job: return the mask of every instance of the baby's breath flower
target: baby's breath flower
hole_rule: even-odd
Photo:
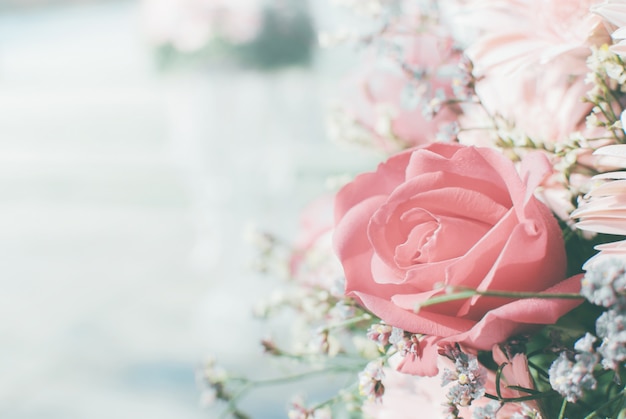
[[[453,123],[443,125],[440,129],[436,136],[437,140],[441,142],[451,142],[455,140],[460,130],[459,126],[457,122],[451,122]]]
[[[605,70],[608,77],[616,81],[620,84],[623,84],[626,80],[626,76],[624,73],[624,68],[616,62],[607,62],[605,65]]]
[[[384,386],[381,380],[384,378],[383,363],[382,359],[378,359],[368,363],[364,371],[360,372],[358,376],[359,378],[359,393],[363,396],[367,398],[370,402],[379,401],[381,400],[384,393]]]
[[[410,83],[406,83],[401,93],[400,103],[403,109],[411,110],[417,108],[423,101],[426,90],[425,83],[411,82]],[[420,78],[420,73],[412,72],[412,75],[416,78]]]
[[[463,419],[459,417],[460,412],[457,405],[454,404],[449,402],[445,406],[444,411],[443,409],[444,419]]]
[[[568,358],[566,353],[562,352],[556,360],[552,364],[549,370],[550,382],[552,388],[558,392],[570,402],[574,402],[582,396],[582,389],[580,385],[580,380],[572,376],[572,372],[574,363],[570,360]]]
[[[318,408],[306,408],[304,400],[302,397],[298,396],[291,402],[291,406],[288,412],[288,419],[331,419],[332,416],[330,408],[326,406]]]
[[[309,347],[310,352],[314,354],[322,354],[330,356],[328,357],[333,357],[340,353],[343,349],[340,341],[336,337],[332,335],[326,330],[321,330],[316,333],[314,337],[311,341]]]
[[[403,330],[396,327],[393,327],[391,333],[389,337],[389,343],[398,349],[399,345],[401,345],[404,341],[404,332]]]
[[[357,145],[363,147],[369,147],[373,148],[376,143],[376,139],[375,134],[361,123],[352,115],[339,107],[335,107],[328,113],[327,127],[329,138],[336,143],[340,144]]]
[[[312,412],[302,405],[294,402],[288,412],[288,418],[291,419],[311,419],[312,417]]]
[[[598,350],[602,358],[602,365],[604,369],[608,369],[617,370],[626,358],[626,315],[622,312],[615,309],[611,309],[602,314],[596,321],[596,334],[602,339],[602,343]]]
[[[384,352],[386,347],[389,343],[389,338],[393,330],[393,327],[382,322],[377,324],[371,325],[367,332],[367,337],[372,340],[376,342],[380,351]]]
[[[496,419],[497,412],[501,409],[501,405],[498,401],[493,400],[483,406],[478,407],[474,410],[472,418],[475,419]]]
[[[392,336],[388,339],[393,346],[393,350],[400,353],[403,358],[408,356],[414,359],[420,356],[421,350],[421,341],[425,335],[415,334],[405,332],[398,328],[398,331],[392,330]]]
[[[522,408],[521,412],[515,412],[511,417],[511,419],[544,419],[540,412],[524,403],[520,403]]]
[[[210,357],[204,364],[197,374],[197,379],[200,385],[201,389],[200,403],[204,406],[209,406],[219,400],[230,400],[230,395],[225,388],[230,378],[226,370],[219,366],[214,358]]]
[[[626,306],[626,262],[619,258],[608,258],[590,266],[583,278],[582,283],[581,294],[592,303],[598,305],[606,307],[612,307],[618,304],[621,306]]]
[[[575,343],[575,348],[578,353],[574,357],[574,361],[569,354],[565,352],[561,352],[558,358],[554,361],[549,370],[550,383],[553,389],[557,391],[570,402],[574,403],[583,396],[584,390],[591,390],[596,388],[597,382],[593,374],[594,369],[598,363],[599,357],[592,346],[596,338],[592,335],[588,333]]]
[[[476,356],[462,352],[459,348],[448,350],[448,355],[453,356],[455,363],[455,370],[445,369],[442,376],[442,386],[447,386],[451,384],[448,390],[447,398],[451,404],[462,406],[468,406],[475,400],[485,395],[486,370],[480,365]]]
[[[434,118],[441,109],[444,104],[446,100],[445,93],[441,90],[437,90],[435,94],[425,106],[423,107],[422,112],[425,118],[430,119]]]
[[[331,318],[339,321],[346,320],[355,316],[356,310],[353,304],[347,304],[345,300],[341,300],[330,310],[329,314]]]
[[[590,113],[586,118],[586,126],[590,129],[592,129],[602,125],[599,120],[596,113]]]

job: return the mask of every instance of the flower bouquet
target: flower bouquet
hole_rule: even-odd
[[[209,362],[201,372],[207,394],[225,403],[224,416],[249,417],[238,404],[252,387],[320,375],[341,375],[347,379],[328,399],[293,401],[288,414],[291,419],[342,417],[401,418],[626,418],[626,241],[626,161],[626,136],[622,119],[626,102],[626,0],[440,0],[365,1],[351,4],[369,13],[375,29],[351,38],[363,49],[363,59],[351,82],[346,84],[341,107],[332,114],[331,134],[337,139],[380,150],[385,156],[375,170],[355,175],[329,196],[319,199],[302,215],[302,235],[292,244],[282,244],[273,235],[262,235],[264,261],[283,261],[288,273],[281,295],[257,313],[266,317],[287,309],[300,334],[310,330],[306,344],[290,345],[269,338],[261,343],[266,353],[300,369],[294,374],[260,381],[228,374]]]

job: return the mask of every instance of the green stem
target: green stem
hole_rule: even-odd
[[[334,323],[327,326],[319,330],[319,333],[327,332],[334,329],[347,327],[352,325],[357,324],[363,321],[371,320],[372,316],[368,313],[364,313],[363,315],[349,319],[343,322]]]
[[[503,371],[504,367],[509,364],[505,362],[498,367],[496,374],[496,378],[495,382],[496,392],[498,398],[503,399],[503,397],[501,393],[501,378]]]
[[[514,402],[520,402],[540,399],[550,397],[555,395],[557,391],[551,391],[547,392],[540,392],[528,396],[524,396],[512,398],[498,397],[497,395],[493,395],[488,393],[485,394],[485,397],[494,400],[500,401],[505,403]]]
[[[563,419],[565,418],[565,414],[567,403],[567,399],[563,399],[563,403],[562,403],[558,418],[559,419]]]
[[[326,406],[331,405],[340,400],[344,397],[343,394],[340,393],[331,398],[312,406],[311,410],[314,411]],[[348,390],[352,388],[356,388],[358,386],[355,384],[345,389]]]
[[[241,387],[238,392],[231,396],[228,400],[226,409],[219,415],[219,419],[225,418],[229,414],[233,415],[239,419],[248,419],[249,417],[244,413],[239,410],[236,405],[238,400],[244,396],[251,388],[251,384],[252,383],[248,382]]]
[[[549,374],[543,369],[533,362],[529,360],[528,361],[528,365],[534,369],[538,374],[547,379],[549,379]]]
[[[521,391],[529,394],[532,395],[540,394],[542,392],[533,389],[527,388],[520,386],[510,385],[506,388],[518,391]]]
[[[305,372],[291,375],[269,379],[254,381],[249,381],[242,385],[242,386],[228,401],[227,407],[220,416],[220,418],[224,418],[229,414],[235,414],[236,416],[244,418],[248,416],[238,416],[243,414],[236,407],[237,402],[247,394],[251,390],[257,387],[284,384],[320,375],[348,372],[355,372],[354,368],[335,366],[333,367],[306,371]],[[365,365],[361,365],[361,369],[363,369]]]
[[[442,303],[470,298],[474,296],[498,297],[502,298],[523,299],[583,299],[584,297],[579,294],[569,293],[545,293],[523,292],[499,291],[481,291],[459,287],[455,289],[460,290],[460,291],[447,294],[431,298],[419,304],[416,308],[416,313],[421,308]]]
[[[340,373],[360,371],[366,366],[363,363],[358,370],[352,367],[333,366],[333,367],[314,370],[306,371],[305,372],[286,376],[269,379],[255,381],[251,381],[250,384],[252,387],[256,387],[270,385],[284,384],[295,381],[329,373]]]
[[[614,402],[624,397],[624,391],[622,391],[592,412],[583,419],[591,419],[595,417],[599,417],[598,414],[601,410],[609,406]]]

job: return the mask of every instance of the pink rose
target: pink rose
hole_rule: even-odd
[[[495,344],[536,324],[551,324],[578,304],[578,300],[546,299],[530,299],[516,300],[481,296],[429,306],[416,311],[418,304],[445,292],[445,287],[456,286],[481,290],[536,292],[577,292],[580,286],[578,276],[565,280],[566,256],[559,226],[549,209],[533,196],[533,191],[551,169],[543,154],[531,154],[522,164],[522,177],[518,174],[512,162],[493,149],[470,147],[453,144],[434,143],[424,147],[405,151],[392,157],[374,172],[361,175],[341,190],[336,197],[334,245],[344,269],[347,293],[387,323],[413,333],[424,335],[417,356],[407,357],[400,367],[402,371],[420,375],[434,375],[437,371],[436,361],[437,345],[446,342],[458,342],[469,348],[488,350]]]

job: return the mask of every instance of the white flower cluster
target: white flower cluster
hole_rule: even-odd
[[[565,352],[561,352],[550,368],[549,373],[551,386],[570,402],[575,402],[581,398],[586,391],[596,389],[597,381],[593,371],[600,365],[604,369],[618,372],[626,359],[626,262],[618,258],[606,258],[590,266],[582,281],[581,294],[592,303],[608,309],[596,319],[596,336],[588,333],[577,341],[574,346],[575,354]],[[596,341],[602,342],[596,347]]]

